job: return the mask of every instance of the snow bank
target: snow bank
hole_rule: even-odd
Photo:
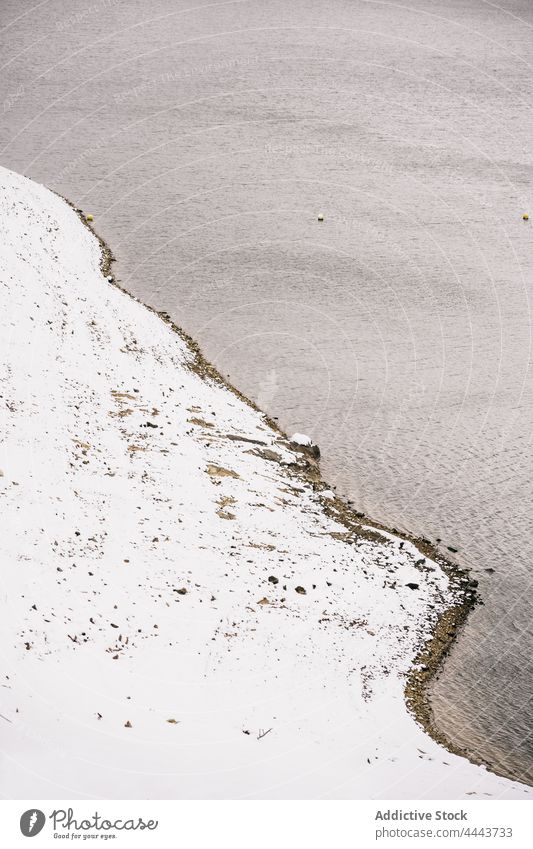
[[[229,389],[191,369],[193,356],[180,336],[158,317],[103,279],[100,245],[67,204],[37,184],[0,169],[1,245],[2,432],[0,449],[1,587],[0,794],[9,798],[372,797],[460,797],[467,793],[522,798],[529,792],[441,749],[421,730],[403,705],[405,675],[431,620],[449,597],[447,578],[440,570],[419,572],[411,548],[392,539],[346,541],[345,527],[325,515],[321,496],[298,470],[309,462]]]

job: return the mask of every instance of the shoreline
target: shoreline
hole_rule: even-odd
[[[198,345],[165,314],[147,307],[113,278],[113,254],[82,213],[55,193],[6,169],[0,169],[3,243],[0,265],[6,366],[2,389],[6,402],[0,493],[7,531],[0,544],[5,565],[3,606],[5,674],[0,741],[14,768],[0,783],[7,798],[53,798],[68,788],[70,798],[388,798],[393,799],[528,798],[532,788],[500,777],[445,749],[423,726],[432,719],[424,675],[408,690],[413,673],[438,668],[456,632],[449,622],[474,594],[463,571],[450,565],[448,574],[430,544],[370,521],[327,487],[318,466],[319,449],[300,433],[289,438],[205,359]],[[412,666],[430,645],[430,663]]]
[[[336,494],[331,504],[323,503],[324,513],[345,526],[350,534],[374,541],[382,541],[384,533],[411,543],[423,556],[437,563],[449,579],[451,593],[458,599],[441,613],[432,628],[432,636],[412,660],[404,688],[404,699],[407,709],[433,740],[452,754],[466,759],[472,764],[485,767],[489,772],[512,781],[521,781],[518,777],[500,771],[474,753],[454,743],[438,727],[435,721],[431,704],[431,686],[441,672],[447,657],[458,639],[471,611],[481,601],[477,593],[477,582],[472,582],[469,570],[445,558],[431,541],[380,523],[351,507],[345,499]],[[138,298],[116,280],[111,268],[116,259],[110,247],[86,218],[83,210],[59,193],[55,193],[75,211],[79,219],[98,241],[101,249],[101,271],[110,284],[157,316],[183,340],[192,356],[189,367],[204,379],[208,378],[221,385],[252,409],[262,414],[267,424],[289,445],[291,439],[274,420],[221,374],[205,357],[198,343],[164,311],[159,311]],[[316,491],[330,490],[329,486],[322,476],[319,463],[308,449],[302,446],[298,449],[304,456],[304,463],[296,472],[296,477],[308,480]]]

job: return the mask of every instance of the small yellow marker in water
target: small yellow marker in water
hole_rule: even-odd
[[[318,220],[319,222],[323,222],[324,221],[324,217],[323,214],[319,214],[318,216]]]
[[[94,219],[92,214],[88,214],[85,216],[87,221],[93,221]]]
[[[523,220],[525,221],[529,220],[529,216],[528,213],[524,213],[522,216]]]

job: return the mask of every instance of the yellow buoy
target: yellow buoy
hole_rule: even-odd
[[[86,216],[86,220],[89,221],[93,221],[94,219],[92,214],[87,214]]]
[[[324,217],[323,214],[319,214],[318,217],[318,221],[320,222],[324,221]]]
[[[526,213],[525,212],[522,216],[523,220],[525,221],[529,220],[529,215]]]

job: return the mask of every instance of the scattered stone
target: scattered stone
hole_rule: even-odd
[[[225,434],[226,438],[233,441],[239,441],[247,443],[265,446],[267,443],[263,441],[250,438],[234,434]]]
[[[183,595],[187,594],[188,590],[184,587],[176,590],[174,591],[178,593],[178,594]]]
[[[419,584],[414,582],[409,582],[405,585],[408,587],[413,590],[415,590],[419,589]]]
[[[125,722],[124,727],[128,728],[132,728],[132,725],[130,721],[129,720]]]
[[[306,591],[304,587],[299,585],[295,587],[295,591],[300,594],[306,594]]]
[[[290,443],[291,447],[296,448],[304,449],[306,453],[311,454],[317,461],[320,457],[320,449],[306,434],[296,433],[290,438]]]
[[[206,470],[207,474],[213,477],[230,477],[238,479],[241,477],[237,473],[233,471],[213,464],[209,464]]]
[[[301,446],[308,446],[312,445],[312,441],[310,437],[305,434],[299,433],[294,433],[290,439],[290,443]]]
[[[282,458],[280,454],[268,448],[261,449],[256,449],[253,453],[260,457],[269,461],[276,462],[281,462]]]
[[[198,417],[191,417],[186,421],[191,424],[205,428],[214,428],[215,426],[214,424],[203,419]]]
[[[277,577],[273,576],[269,576],[268,581],[273,584],[277,584],[279,583],[279,579]]]
[[[220,509],[217,511],[217,515],[222,519],[227,520],[235,520],[237,516],[230,511]]]

